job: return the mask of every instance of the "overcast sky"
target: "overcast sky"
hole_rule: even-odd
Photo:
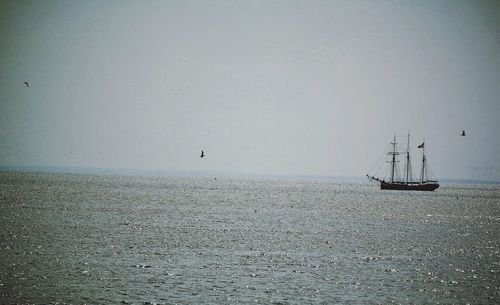
[[[0,1],[0,166],[57,166],[202,171],[210,170],[248,173],[362,176],[379,160],[394,134],[404,135],[410,130],[415,137],[414,146],[424,137],[430,166],[439,178],[466,178],[470,166],[500,166],[500,5],[497,1],[235,1],[21,1]],[[207,158],[198,158],[203,148]],[[458,136],[463,128],[467,137]]]

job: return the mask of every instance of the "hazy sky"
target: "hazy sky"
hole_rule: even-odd
[[[438,177],[467,178],[469,166],[500,166],[500,2],[496,1],[249,1],[16,1],[0,1],[0,166],[63,166],[202,171],[210,170],[268,174],[297,174],[362,176],[379,160],[395,132],[404,136],[410,129],[418,142],[424,137],[431,167]],[[458,136],[463,128],[468,134],[467,138]],[[198,158],[202,148],[207,158]]]

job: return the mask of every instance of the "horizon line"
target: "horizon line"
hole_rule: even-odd
[[[110,168],[71,166],[29,165],[0,165],[0,171],[11,171],[30,172],[53,173],[82,174],[97,174],[120,175],[141,176],[139,175],[154,176],[184,176],[205,177],[212,176],[235,177],[248,177],[271,178],[290,178],[313,179],[329,179],[355,181],[360,181],[365,179],[365,175],[359,176],[330,175],[320,174],[270,174],[232,171],[202,170],[198,171],[194,170],[152,169],[146,169],[142,168],[138,169],[128,168]],[[462,184],[500,184],[500,180],[477,180],[465,178],[442,178],[438,181],[445,184],[451,184],[455,183]]]

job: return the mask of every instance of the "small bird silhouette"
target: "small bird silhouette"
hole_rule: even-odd
[[[200,157],[201,158],[205,157],[204,151],[202,149]]]
[[[466,136],[465,130],[463,130],[461,134],[461,136]]]
[[[29,88],[30,87],[28,82],[26,81],[23,83]]]

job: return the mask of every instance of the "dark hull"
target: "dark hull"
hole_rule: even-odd
[[[392,190],[403,190],[424,191],[433,191],[439,187],[439,184],[437,183],[432,182],[428,183],[416,183],[412,184],[398,183],[392,183],[382,182],[381,180],[381,189]]]

